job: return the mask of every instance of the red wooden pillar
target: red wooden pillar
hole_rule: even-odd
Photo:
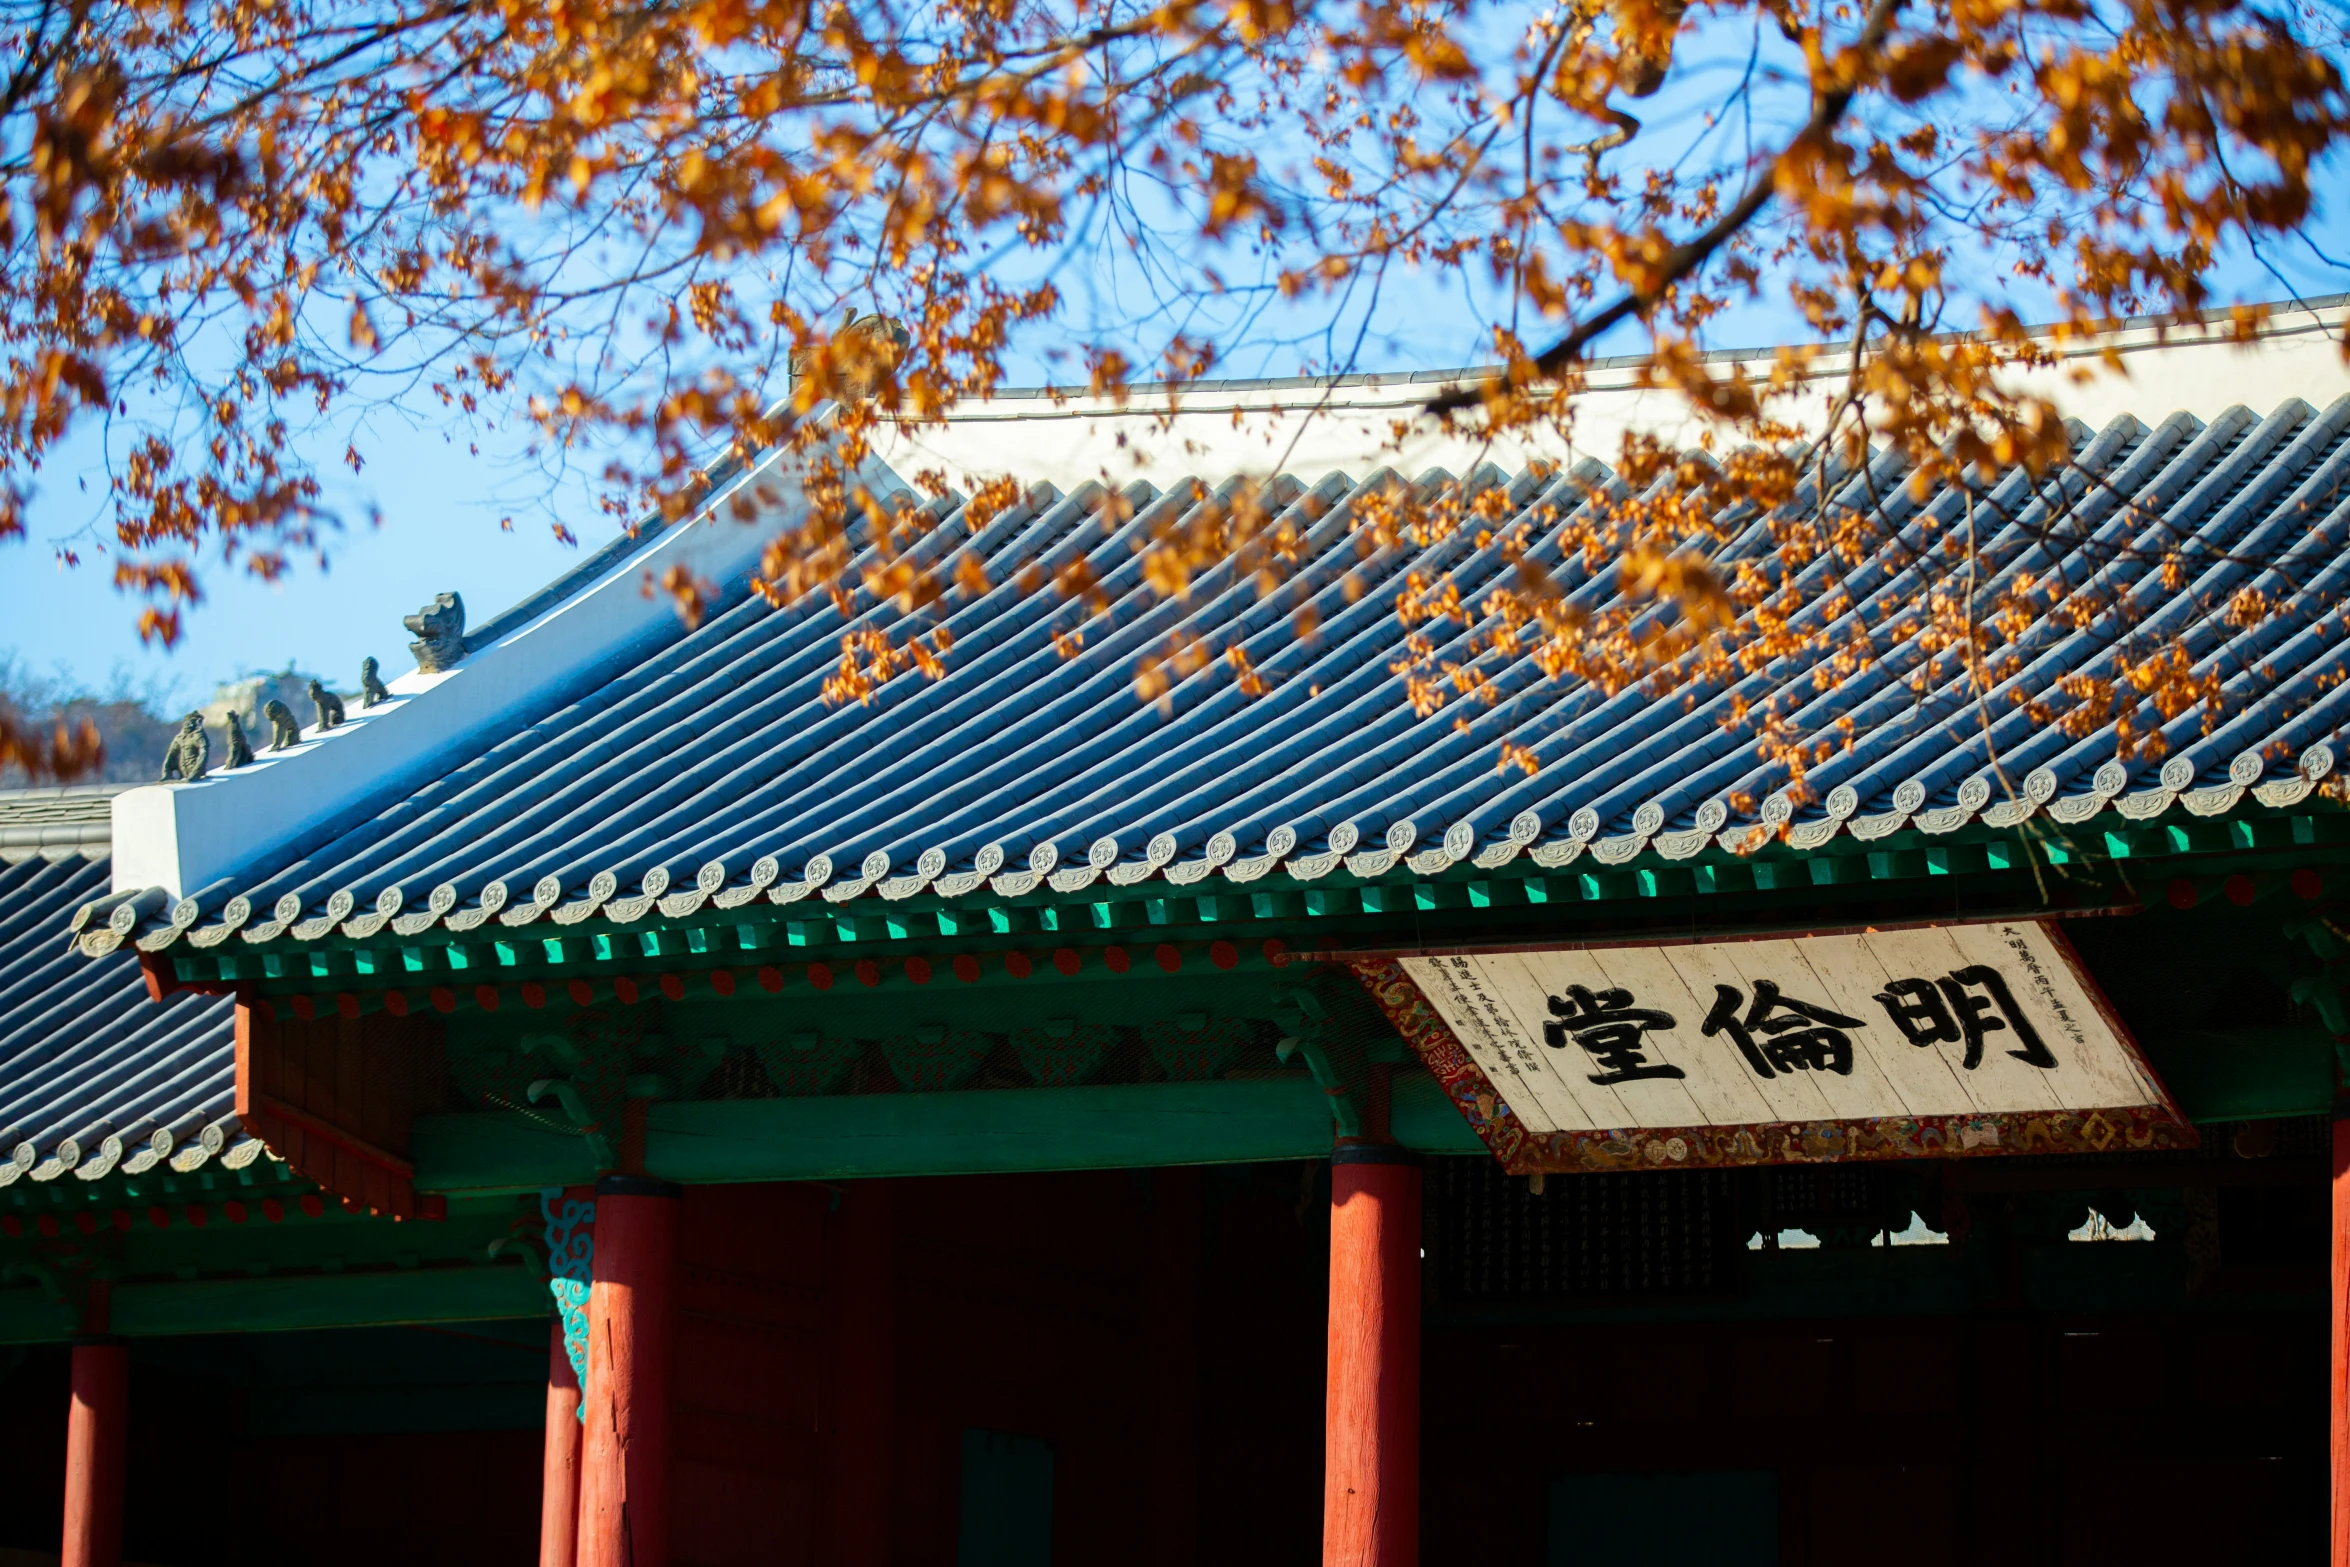
[[[2332,1215],[2330,1317],[2331,1560],[2334,1567],[2350,1567],[2350,1101],[2337,1101],[2332,1129]]]
[[[577,1567],[667,1567],[669,1559],[670,1373],[672,1354],[675,1262],[681,1188],[641,1176],[608,1176],[599,1181],[589,1309],[590,1336],[577,1549]]]
[[[1414,1155],[1386,1144],[1343,1145],[1333,1154],[1326,1412],[1324,1567],[1413,1567],[1417,1560],[1421,1173]]]
[[[61,1567],[118,1567],[122,1551],[124,1459],[128,1369],[127,1344],[99,1333],[76,1338],[71,1351],[71,1382]]]
[[[575,1567],[583,1424],[580,1418],[581,1390],[566,1347],[562,1318],[552,1320],[544,1438],[540,1567]]]
[[[892,1183],[873,1179],[850,1184],[831,1225],[832,1266],[827,1268],[832,1326],[831,1406],[826,1421],[827,1486],[823,1505],[828,1567],[889,1567],[891,1538],[892,1475],[894,1462],[894,1220]]]
[[[1192,1567],[1197,1557],[1199,1359],[1197,1347],[1205,1180],[1199,1168],[1162,1168],[1152,1172],[1150,1329],[1152,1362],[1156,1377],[1155,1418],[1152,1463],[1152,1561],[1159,1567]]]

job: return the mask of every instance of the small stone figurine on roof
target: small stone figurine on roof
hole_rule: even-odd
[[[377,660],[372,656],[363,658],[361,669],[360,706],[364,709],[371,708],[390,699],[390,693],[379,676]]]
[[[196,781],[202,778],[207,764],[209,746],[201,712],[190,712],[183,719],[180,727],[167,748],[161,774],[161,781]]]
[[[326,689],[316,677],[309,680],[307,690],[316,711],[317,727],[323,731],[343,724],[346,717],[344,705],[339,695]]]
[[[461,596],[454,592],[443,592],[416,613],[404,618],[403,625],[418,639],[410,644],[420,672],[437,673],[453,668],[464,656],[465,613]]]
[[[875,395],[911,345],[911,336],[904,324],[875,312],[849,319],[833,337],[829,349],[829,384],[819,390],[841,398],[862,401]],[[794,385],[816,368],[813,355],[805,349],[792,354],[789,367]]]
[[[233,770],[249,764],[254,760],[254,752],[244,731],[239,713],[233,707],[225,714],[226,752],[223,765],[225,770]]]

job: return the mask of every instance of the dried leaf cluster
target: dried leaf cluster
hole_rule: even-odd
[[[920,604],[987,586],[934,505],[880,504],[850,478],[881,422],[933,420],[998,386],[1020,333],[1083,333],[1059,280],[1107,249],[1149,280],[1159,306],[1083,349],[1092,394],[1156,397],[1224,361],[1259,309],[1358,322],[1385,291],[1469,288],[1491,304],[1496,371],[1426,410],[1469,430],[1570,443],[1587,356],[1633,347],[1647,383],[1684,397],[1712,432],[1695,454],[1630,440],[1613,471],[1552,511],[1511,587],[1469,605],[1444,580],[1413,584],[1407,698],[1422,710],[1498,700],[1517,669],[1603,686],[1731,679],[1802,652],[1831,672],[1894,656],[1922,688],[1957,667],[1975,689],[2143,747],[2157,723],[2224,693],[2175,629],[2044,690],[2019,674],[2045,627],[2130,612],[2128,556],[1987,568],[1977,544],[2021,515],[1996,487],[2020,472],[2047,540],[2090,495],[2056,410],[2012,376],[2115,316],[2201,320],[2217,258],[2301,227],[2349,116],[2331,13],[2223,0],[1569,0],[1538,7],[1451,0],[839,0],[787,6],[752,0],[0,0],[0,538],[23,534],[46,468],[89,426],[105,428],[110,569],[167,645],[214,568],[279,575],[329,521],[303,436],[350,407],[423,394],[463,421],[531,420],[551,449],[635,451],[605,475],[615,513],[686,516],[706,497],[708,449],[799,449],[807,511],[767,552],[764,592]],[[1151,588],[1173,597],[1219,562],[1285,590],[1295,521],[1267,487],[1167,511],[1145,544]],[[1820,344],[1737,369],[1703,357],[1709,321],[1764,295],[1793,302]],[[1499,526],[1493,493],[1460,484],[1361,510],[1363,544]],[[949,663],[947,644],[862,635],[842,648],[835,700]],[[1170,643],[1137,674],[1146,698],[1192,676],[1264,683],[1232,650]],[[1855,579],[1905,551],[1935,567],[1937,591],[1874,607]],[[1745,716],[1797,773],[1837,732],[1759,712]],[[73,768],[71,739],[6,732],[0,748],[36,772]],[[2239,624],[2304,600],[2254,592],[2211,607]],[[996,477],[960,513],[968,525],[1021,500]],[[1613,573],[1630,598],[1601,612],[1577,586]],[[1729,560],[1720,548],[1761,519],[1772,547]],[[2045,300],[2057,334],[2027,332],[2015,298]],[[1092,609],[1092,582],[1034,583]],[[1502,766],[1538,767],[1538,748],[1509,740]],[[690,615],[709,585],[666,583]]]

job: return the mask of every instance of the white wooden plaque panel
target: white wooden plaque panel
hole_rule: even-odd
[[[1402,958],[1399,965],[1526,1132],[1542,1136],[1691,1128],[1903,1121],[1996,1126],[2009,1117],[2058,1117],[2069,1126],[2096,1112],[2134,1110],[2176,1121],[2165,1092],[2090,988],[2058,934],[2036,922],[2016,922],[1655,947],[1626,947]]]

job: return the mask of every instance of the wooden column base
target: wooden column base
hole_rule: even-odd
[[[581,1390],[566,1347],[562,1320],[558,1317],[552,1321],[544,1438],[540,1567],[575,1567],[583,1426],[580,1416]]]
[[[1421,1173],[1415,1156],[1389,1145],[1343,1146],[1333,1155],[1326,1413],[1324,1567],[1413,1567],[1417,1560],[1420,1293]]]
[[[598,1182],[589,1308],[590,1337],[577,1554],[577,1567],[669,1567],[670,1375],[680,1188],[641,1176],[609,1176]]]
[[[2332,1130],[2331,1257],[2329,1314],[2331,1499],[2330,1552],[2332,1567],[2350,1567],[2350,1117],[2350,1103],[2337,1102]]]
[[[128,1349],[123,1340],[101,1336],[78,1338],[72,1347],[71,1390],[67,1437],[67,1463],[61,1567],[119,1567],[122,1552],[125,1431],[127,1412]]]

